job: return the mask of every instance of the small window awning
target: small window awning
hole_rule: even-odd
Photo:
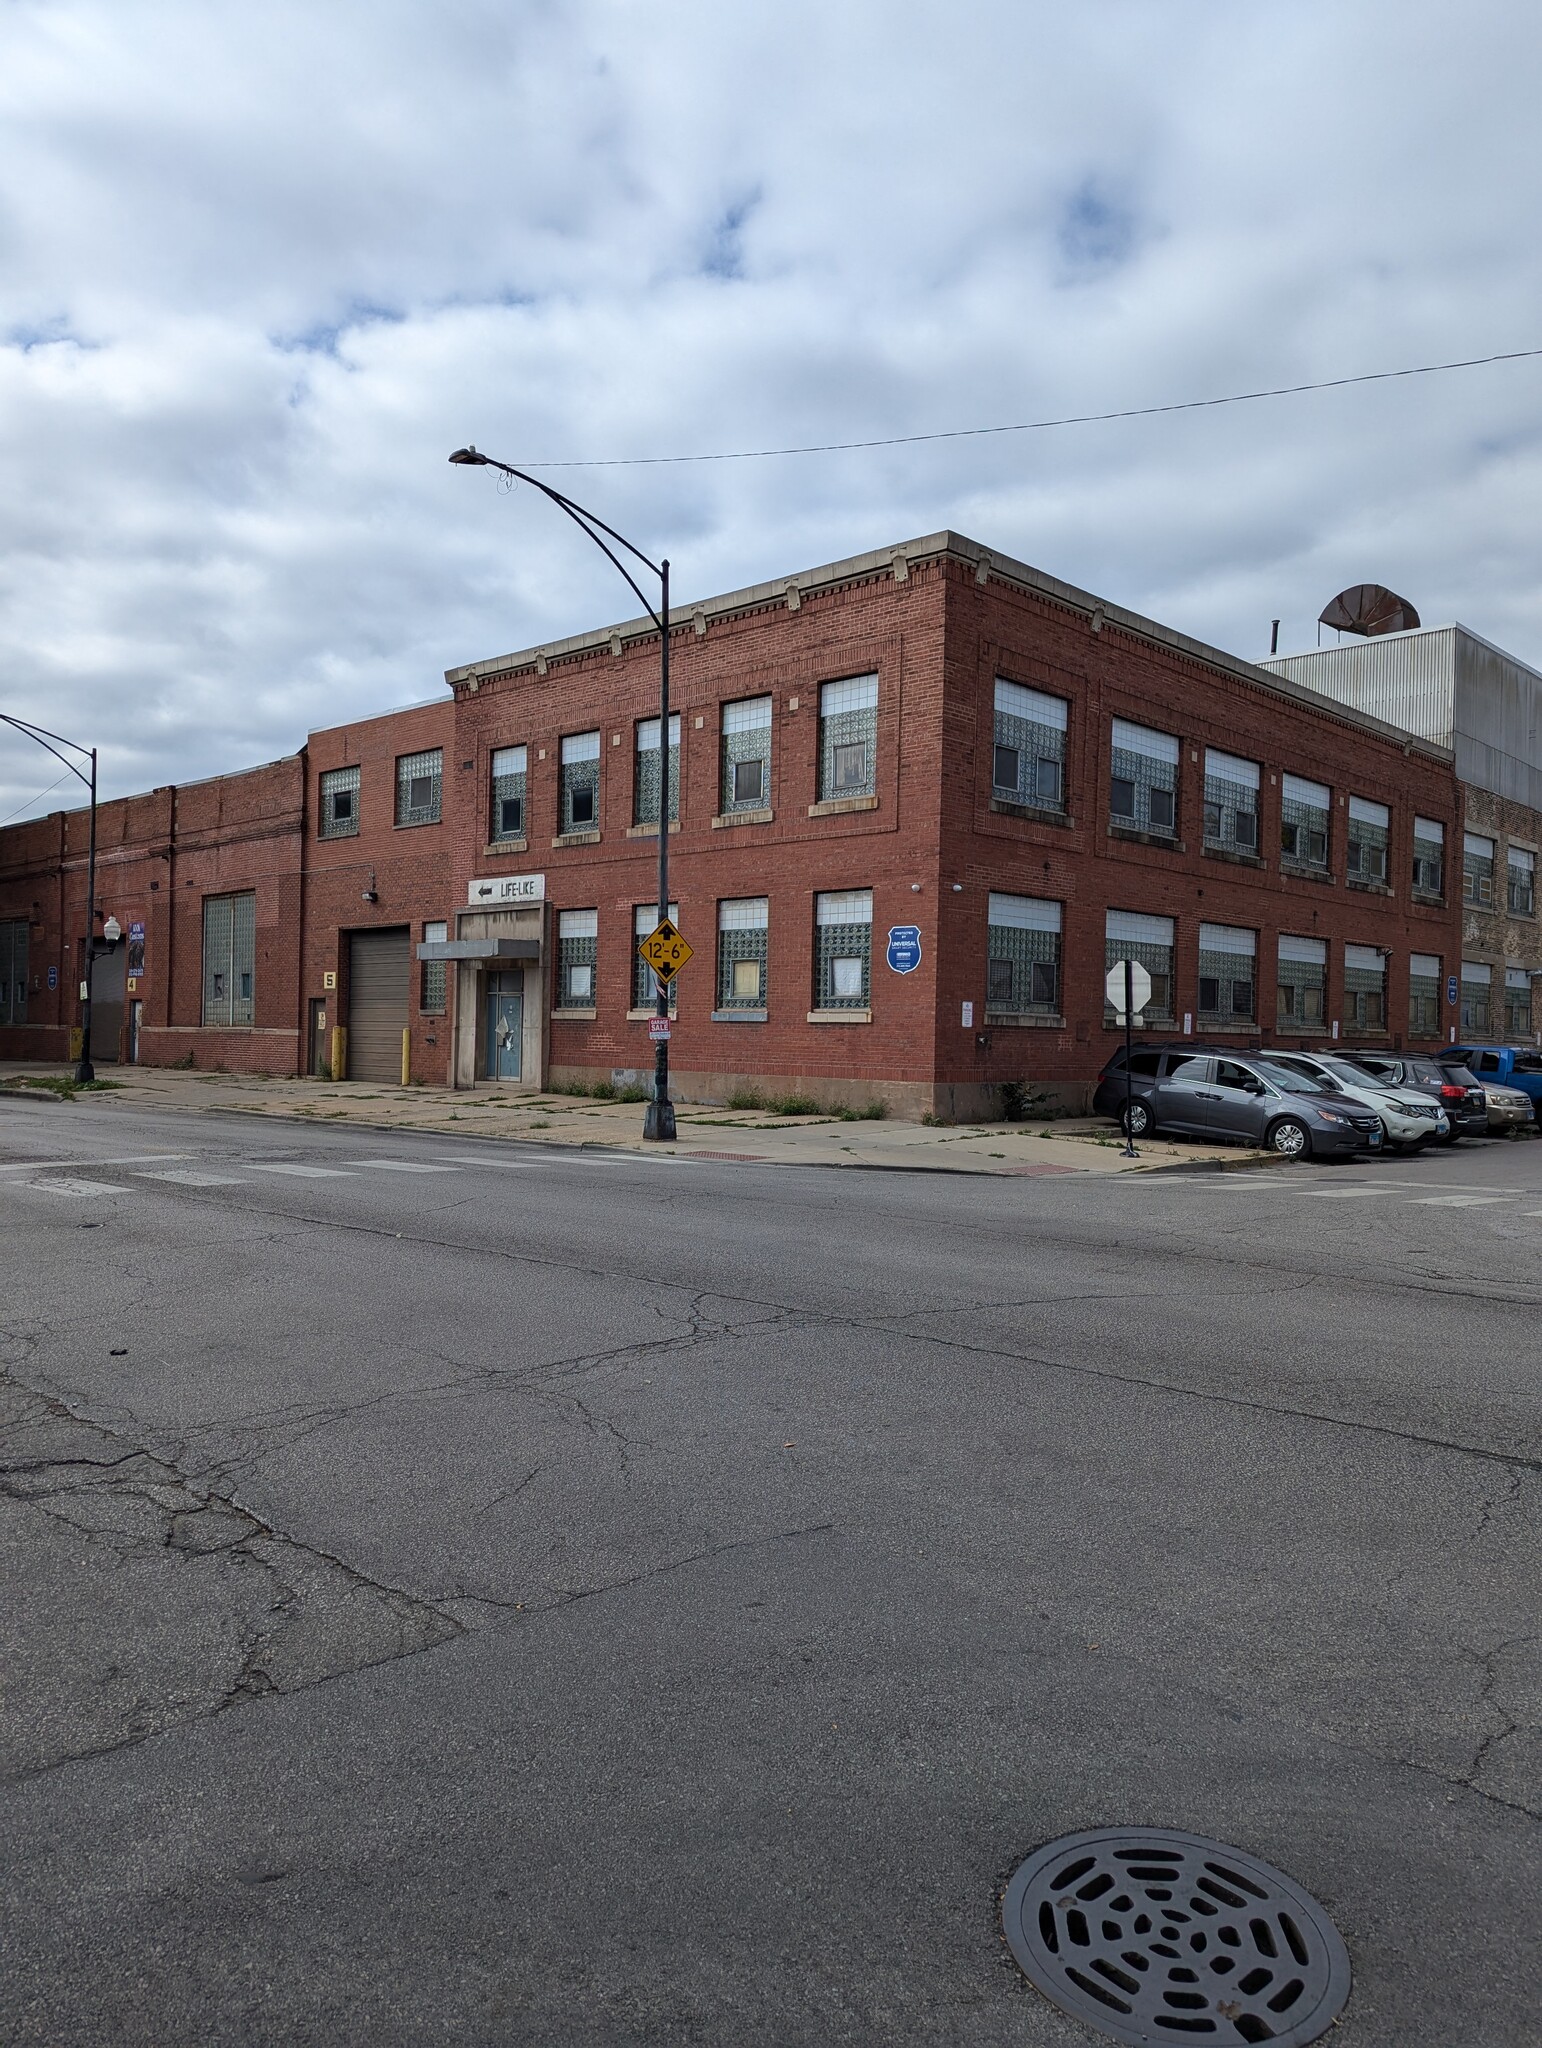
[[[416,946],[416,958],[421,962],[478,961],[506,961],[539,960],[541,951],[540,941],[530,938],[486,937],[445,941],[423,941]]]

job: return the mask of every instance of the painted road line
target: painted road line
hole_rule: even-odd
[[[56,1180],[24,1182],[18,1185],[52,1194],[70,1197],[83,1197],[127,1192],[118,1184],[102,1183],[76,1177],[62,1177]]]
[[[313,1178],[328,1177],[351,1177],[347,1169],[326,1168],[297,1164],[263,1164],[252,1162],[241,1162],[245,1170],[295,1177]]]
[[[1489,1205],[1515,1199],[1507,1196],[1463,1193],[1416,1198],[1410,1205],[1415,1206],[1454,1206],[1463,1207]]]
[[[358,1160],[347,1162],[347,1170],[366,1169],[395,1171],[404,1173],[427,1174],[459,1171],[459,1166],[450,1163],[434,1164],[393,1160]]]
[[[187,1154],[157,1154],[115,1158],[62,1159],[9,1162],[0,1163],[0,1172],[16,1173],[76,1168],[97,1168],[167,1163],[187,1158]]]
[[[159,1171],[139,1171],[133,1177],[137,1179],[146,1179],[196,1187],[235,1186],[248,1184],[234,1177],[192,1170],[172,1170]]]
[[[1356,1187],[1352,1188],[1314,1189],[1306,1191],[1315,1199],[1341,1199],[1372,1198],[1391,1194],[1393,1190],[1373,1187]]]

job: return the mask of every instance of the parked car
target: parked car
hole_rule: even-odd
[[[1485,1089],[1495,1084],[1521,1090],[1535,1103],[1542,1104],[1542,1054],[1534,1049],[1502,1045],[1456,1045],[1440,1055],[1442,1061],[1460,1061]]]
[[[1450,1146],[1460,1137],[1486,1137],[1488,1126],[1485,1092],[1473,1076],[1461,1067],[1447,1067],[1433,1057],[1421,1055],[1409,1056],[1359,1051],[1346,1057],[1378,1083],[1397,1087],[1400,1092],[1421,1092],[1438,1101],[1446,1113],[1451,1129],[1439,1142]]]
[[[1285,1157],[1342,1157],[1382,1148],[1383,1132],[1380,1115],[1315,1077],[1275,1067],[1266,1058],[1196,1050],[1191,1041],[1183,1046],[1137,1047],[1127,1081],[1122,1061],[1106,1066],[1093,1097],[1094,1111],[1124,1123],[1127,1085],[1130,1091],[1128,1125],[1135,1139],[1160,1131],[1218,1139],[1232,1139],[1273,1150]]]
[[[1438,1100],[1416,1091],[1399,1092],[1396,1087],[1376,1082],[1347,1058],[1329,1054],[1300,1052],[1295,1049],[1270,1048],[1266,1054],[1271,1063],[1290,1072],[1307,1073],[1327,1082],[1339,1092],[1374,1110],[1380,1117],[1388,1149],[1398,1151],[1415,1151],[1448,1134],[1450,1123]]]
[[[1517,1131],[1531,1131],[1536,1125],[1536,1108],[1531,1097],[1518,1088],[1497,1085],[1490,1081],[1485,1086],[1489,1130],[1490,1134],[1509,1135]]]

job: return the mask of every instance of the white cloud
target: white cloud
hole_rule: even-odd
[[[292,749],[307,729],[434,694],[446,666],[631,613],[611,568],[530,492],[507,498],[443,458],[467,438],[512,461],[688,452],[896,434],[1134,405],[1541,343],[1536,156],[1525,150],[1542,62],[1513,5],[1365,4],[988,0],[953,17],[911,0],[722,5],[486,0],[268,0],[22,0],[0,14],[0,705],[104,745],[104,784],[119,791],[236,767]],[[1373,578],[1542,662],[1542,598],[1535,573],[1542,485],[1542,362],[1155,420],[762,463],[552,472],[644,547],[671,554],[682,600],[948,524],[1239,653],[1261,652],[1272,615],[1295,646],[1338,586]],[[0,816],[52,779],[18,744],[0,748]]]

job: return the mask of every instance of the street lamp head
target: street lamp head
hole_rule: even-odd
[[[452,464],[465,465],[486,465],[489,459],[479,452],[472,446],[468,445],[451,453],[448,459]]]
[[[115,916],[109,916],[104,923],[103,936],[109,947],[115,946],[122,934],[122,928]]]

